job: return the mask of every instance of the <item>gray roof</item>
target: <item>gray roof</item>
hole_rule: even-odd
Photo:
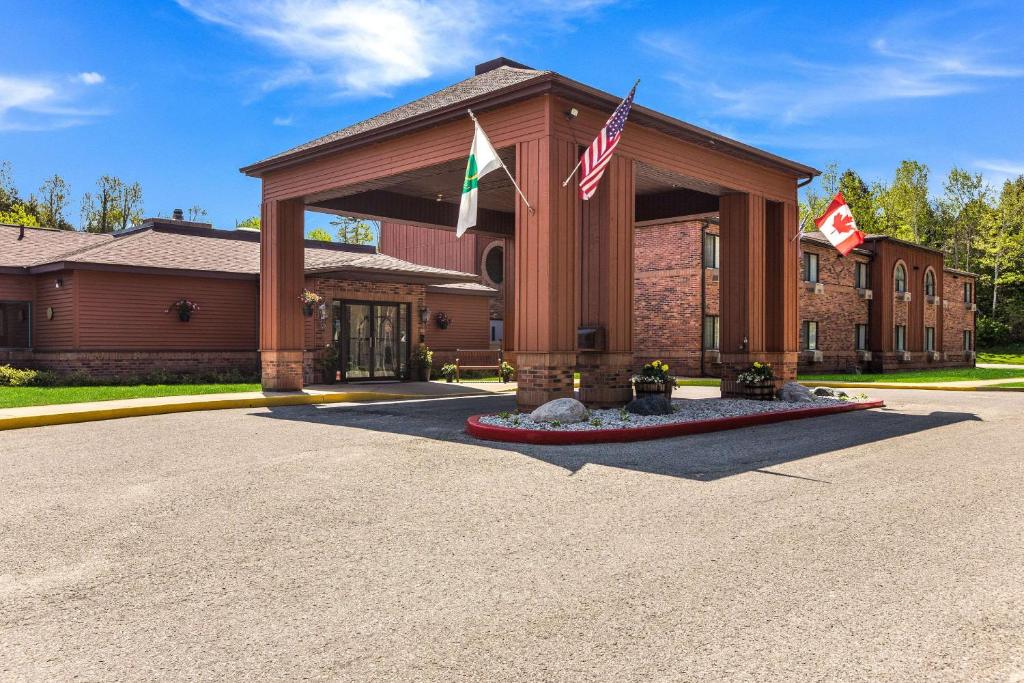
[[[267,158],[256,163],[260,164],[366,132],[452,106],[538,78],[553,72],[501,66],[493,70],[474,76],[413,101]]]
[[[0,225],[0,266],[19,268],[41,267],[46,265],[118,267],[206,272],[242,276],[257,276],[260,269],[259,233],[224,230],[186,225],[176,226],[164,222],[116,234],[95,235],[70,231],[45,231],[26,229],[26,239],[17,240],[20,227]],[[376,274],[438,282],[477,282],[478,275],[415,264],[365,248],[305,240],[305,268],[307,273],[350,272],[357,274]]]
[[[809,231],[801,233],[801,241],[810,241],[830,248],[834,248],[833,246],[821,231]],[[866,255],[870,255],[871,251],[860,248],[854,248],[853,252]]]

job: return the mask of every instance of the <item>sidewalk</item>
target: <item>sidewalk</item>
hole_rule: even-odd
[[[21,428],[205,410],[341,403],[356,403],[493,394],[515,391],[515,384],[485,383],[406,382],[345,385],[342,392],[337,385],[323,385],[311,386],[297,392],[252,392],[160,397],[9,408],[0,409],[0,431]]]

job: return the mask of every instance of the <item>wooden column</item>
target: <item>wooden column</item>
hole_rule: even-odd
[[[610,407],[623,405],[631,399],[632,391],[630,380],[632,360],[633,233],[635,210],[634,164],[632,159],[616,155],[610,162],[596,194],[588,201],[582,202],[580,226],[580,326],[604,328],[606,344],[600,352],[580,351],[577,357],[580,374],[580,400],[591,407]]]
[[[576,255],[576,192],[574,183],[564,188],[560,185],[577,160],[575,143],[546,136],[516,145],[516,171],[518,182],[536,210],[531,214],[519,200],[516,205],[515,261],[514,292],[506,289],[506,296],[513,295],[515,300],[514,345],[517,362],[517,403],[520,410],[530,410],[550,400],[573,396],[573,374],[576,362],[575,345],[576,302],[575,289]]]
[[[517,367],[515,340],[515,313],[516,253],[516,242],[514,238],[510,237],[505,239],[503,252],[504,256],[504,280],[502,284],[504,295],[503,337],[502,346],[505,360]]]
[[[260,339],[262,385],[265,390],[297,390],[303,387],[303,319],[299,300],[304,282],[304,205],[301,199],[278,201],[264,201],[261,212]]]
[[[742,388],[736,381],[736,375],[755,361],[771,363],[775,371],[777,387],[796,377],[798,321],[796,244],[791,241],[796,229],[796,204],[768,202],[760,194],[736,193],[720,197],[721,271],[721,322],[722,396],[742,396]]]

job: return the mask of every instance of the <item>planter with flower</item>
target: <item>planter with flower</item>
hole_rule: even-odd
[[[431,376],[433,353],[426,344],[421,343],[415,349],[411,360],[412,378],[417,381],[429,381]]]
[[[637,398],[661,394],[670,400],[675,383],[675,378],[669,374],[669,365],[658,360],[644,365],[640,373],[632,377],[632,383]]]
[[[502,360],[499,367],[499,378],[502,383],[507,383],[515,376],[515,369],[513,365],[506,361]]]
[[[441,375],[448,383],[452,383],[457,378],[459,370],[458,366],[452,363],[450,363],[442,366],[440,371]]]
[[[448,328],[451,324],[452,320],[444,311],[438,312],[435,316],[435,322],[438,328],[444,330]]]
[[[168,313],[177,312],[180,321],[185,322],[189,321],[193,313],[199,310],[199,307],[196,303],[186,299],[182,299],[170,305],[167,311]]]
[[[305,288],[299,298],[303,305],[303,312],[305,317],[312,317],[316,305],[322,302],[323,298],[318,294]]]
[[[742,386],[745,398],[756,400],[774,400],[774,371],[769,363],[754,362],[751,366],[737,375],[737,382]]]

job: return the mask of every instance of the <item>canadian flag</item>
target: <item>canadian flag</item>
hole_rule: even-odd
[[[822,216],[814,220],[817,227],[843,256],[864,242],[864,234],[857,229],[852,213],[841,192],[835,196]]]

